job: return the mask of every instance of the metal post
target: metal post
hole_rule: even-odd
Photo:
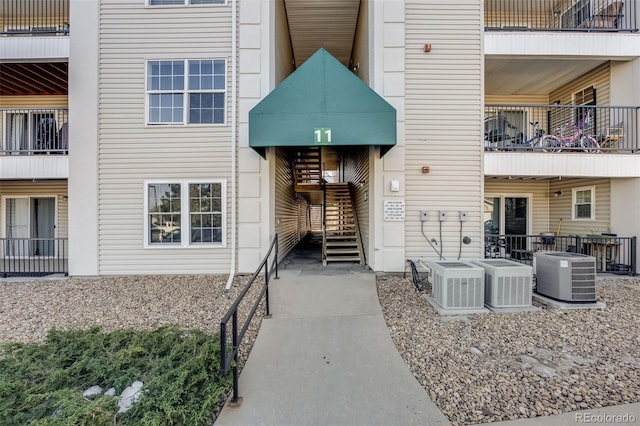
[[[278,274],[278,238],[276,234],[275,249],[275,279],[279,279]]]
[[[238,333],[237,326],[238,328],[237,317],[237,309],[233,312],[232,323],[233,344],[234,358],[234,363],[232,368],[233,372],[233,396],[231,402],[234,403],[238,403],[239,397],[238,374]]]
[[[637,252],[637,237],[633,236],[631,240],[631,275],[634,275],[633,276],[637,275],[637,264],[636,260]]]
[[[220,355],[220,374],[225,375],[226,363],[226,323],[221,322],[220,327],[220,350],[221,348]]]
[[[265,287],[266,309],[266,318],[270,318],[271,317],[270,313],[269,300],[269,266],[268,259],[265,259]]]

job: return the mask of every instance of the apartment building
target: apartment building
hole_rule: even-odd
[[[535,250],[575,251],[595,255],[601,272],[634,273],[638,260],[635,237],[640,234],[640,148],[639,144],[640,64],[639,13],[636,0],[486,0],[418,1],[382,0],[3,0],[0,75],[2,147],[0,154],[0,273],[67,272],[72,275],[168,274],[187,273],[220,274],[253,272],[277,234],[281,258],[312,230],[323,230],[323,262],[359,262],[378,272],[404,272],[407,259],[506,257],[529,263]]]

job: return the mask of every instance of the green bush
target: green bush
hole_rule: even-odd
[[[215,412],[222,402],[231,386],[231,376],[220,377],[219,372],[219,336],[206,334],[197,330],[184,331],[176,327],[163,327],[153,331],[120,330],[105,334],[98,328],[79,331],[50,330],[45,344],[8,344],[3,346],[0,358],[0,425],[112,425],[117,411],[118,396],[100,396],[90,400],[82,396],[83,391],[95,385],[101,386],[104,390],[113,387],[118,395],[136,380],[143,381],[142,396],[132,409],[115,418],[117,424],[129,425],[167,425],[178,424],[201,425],[211,424]]]

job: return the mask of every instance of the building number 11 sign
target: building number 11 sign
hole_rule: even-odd
[[[314,128],[314,145],[327,145],[331,144],[332,140],[332,135],[331,128]]]

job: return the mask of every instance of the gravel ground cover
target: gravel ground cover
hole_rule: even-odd
[[[536,312],[475,314],[453,319],[439,316],[421,293],[416,292],[409,278],[387,276],[378,278],[378,294],[388,327],[397,348],[414,375],[438,406],[454,425],[462,425],[557,414],[583,409],[589,409],[640,401],[640,278],[599,278],[597,290],[598,298],[607,305],[605,310],[563,310],[543,308]]]
[[[0,343],[13,342],[43,342],[48,330],[54,327],[58,329],[83,329],[99,325],[105,332],[126,328],[145,330],[153,329],[163,325],[175,325],[187,329],[198,329],[211,334],[220,332],[220,321],[250,277],[246,276],[236,276],[230,291],[223,292],[228,276],[176,276],[158,275],[148,276],[103,277],[95,279],[73,278],[57,280],[14,281],[0,280]],[[264,308],[259,308],[245,336],[240,354],[242,360],[246,359],[255,339],[264,312]],[[256,299],[264,281],[260,279],[253,286],[240,306],[239,315],[239,325],[243,324],[253,303]]]

